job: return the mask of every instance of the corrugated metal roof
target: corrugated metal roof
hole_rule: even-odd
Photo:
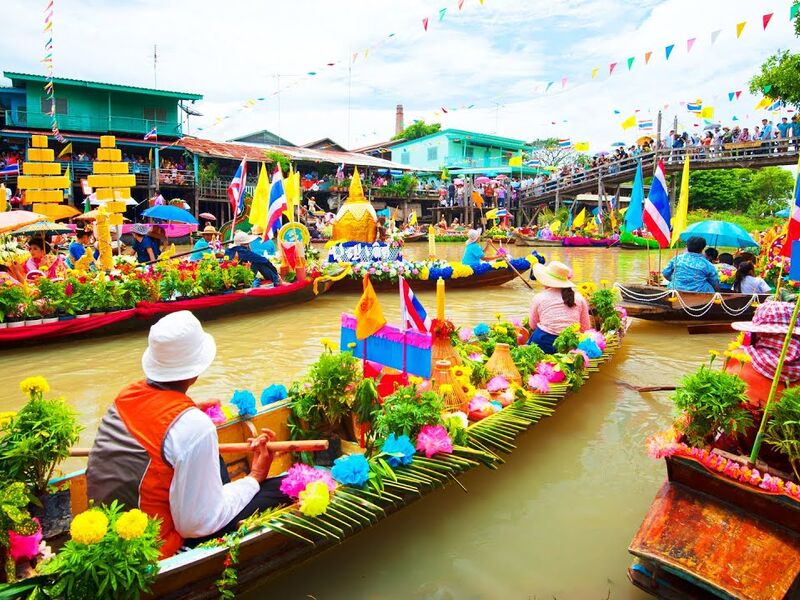
[[[179,99],[196,100],[202,99],[204,95],[191,93],[116,84],[77,79],[54,77],[53,81],[56,85],[60,84],[65,85],[132,93],[152,95]],[[3,76],[12,80],[43,82],[47,81],[45,76],[39,75],[4,71]]]
[[[235,142],[221,142],[191,137],[183,137],[176,144],[196,154],[210,157],[240,160],[245,159],[255,161],[266,161],[266,153],[272,151],[282,154],[294,161],[319,162],[401,170],[417,170],[410,166],[358,153],[284,146],[253,145]]]

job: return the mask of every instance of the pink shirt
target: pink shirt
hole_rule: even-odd
[[[541,292],[535,295],[532,302],[529,322],[531,329],[536,329],[537,325],[544,332],[557,335],[572,324],[579,323],[581,331],[589,330],[592,326],[589,314],[589,305],[583,296],[575,291],[575,307],[568,307],[563,301],[560,288],[546,288]]]

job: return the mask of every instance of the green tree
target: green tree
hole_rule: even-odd
[[[576,152],[571,148],[563,148],[559,146],[559,140],[556,138],[544,138],[532,140],[529,144],[533,147],[530,153],[531,158],[538,159],[543,167],[558,167],[566,165],[571,165],[577,162],[582,163],[584,159],[588,159],[587,155],[581,154]]]
[[[768,167],[754,172],[750,184],[750,196],[746,214],[753,217],[757,217],[771,214],[786,207],[794,186],[794,178],[790,172],[778,167]]]
[[[436,123],[426,124],[424,120],[415,120],[412,124],[405,128],[391,139],[396,140],[411,140],[433,134],[441,130],[441,123]]]
[[[779,50],[776,54],[772,55],[762,64],[760,72],[750,80],[749,87],[751,93],[768,95],[770,98],[783,100],[787,104],[800,107],[800,54],[794,53],[787,50]],[[800,38],[800,10],[795,17],[795,35]]]
[[[747,169],[725,169],[723,170],[698,170],[690,173],[690,208],[701,208],[714,211],[731,210],[744,210],[747,206],[750,195],[750,188],[753,172]]]

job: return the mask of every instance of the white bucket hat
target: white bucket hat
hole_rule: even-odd
[[[212,336],[204,331],[198,319],[190,311],[178,311],[162,318],[151,327],[148,338],[148,346],[142,357],[142,369],[149,380],[162,383],[187,380],[199,376],[210,366],[216,356],[216,345]]]
[[[234,236],[233,241],[235,245],[245,245],[250,243],[259,237],[255,235],[251,235],[243,231],[236,231]]]
[[[469,229],[467,236],[466,244],[476,243],[479,239],[482,231],[479,227],[479,229]]]

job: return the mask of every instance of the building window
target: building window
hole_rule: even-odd
[[[68,114],[67,107],[67,100],[63,98],[55,98],[55,102],[56,114],[64,115]],[[51,109],[51,100],[45,96],[41,96],[41,112],[44,114],[49,114]]]
[[[410,164],[410,155],[408,151],[404,150],[401,154],[401,164]]]
[[[466,146],[465,151],[465,158],[470,159],[474,158],[474,152],[475,148],[471,146]]]
[[[147,121],[151,121],[166,122],[166,111],[164,108],[150,107],[144,107],[143,111],[144,119]]]
[[[434,147],[429,147],[427,150],[427,160],[437,160],[438,158],[438,146],[432,146]]]

